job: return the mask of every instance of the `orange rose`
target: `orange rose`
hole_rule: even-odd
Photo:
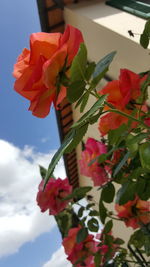
[[[68,25],[63,35],[60,33],[37,33],[31,34],[30,39],[30,50],[24,49],[22,53],[18,58],[17,62],[14,66],[14,70],[13,74],[16,79],[16,81],[14,85],[14,89],[20,94],[32,102],[30,104],[29,110],[31,110],[33,115],[43,118],[48,115],[52,102],[56,108],[58,104],[59,104],[66,95],[66,89],[61,83],[60,78],[60,74],[62,71],[66,72],[70,65],[79,48],[81,42],[83,42],[83,38],[81,32],[77,29],[69,25]]]
[[[123,205],[119,205],[117,204],[116,203],[115,208],[118,213],[118,217],[123,218],[125,223],[127,227],[131,227],[134,229],[140,227],[140,223],[146,224],[150,223],[150,201],[146,201],[142,200],[137,197],[132,201],[129,201]]]
[[[141,78],[138,74],[134,73],[129,70],[125,69],[121,69],[120,72],[119,80],[115,80],[110,82],[101,90],[99,92],[100,95],[108,94],[107,98],[107,102],[112,105],[117,109],[124,113],[129,114],[127,115],[132,115],[133,109],[133,107],[137,106],[131,102],[135,102],[141,94],[141,86],[142,84],[145,80],[147,76],[145,74],[145,76]],[[127,124],[129,119],[126,117],[116,113],[112,112],[108,112],[107,114],[101,117],[99,124],[99,129],[100,133],[104,136],[105,135],[111,130],[117,129],[119,127],[123,124]],[[110,107],[106,105],[105,105],[104,110],[106,111],[110,111]],[[131,126],[132,128],[136,127],[137,123],[133,121]],[[132,108],[129,104],[132,103]],[[135,116],[136,118],[136,113]]]

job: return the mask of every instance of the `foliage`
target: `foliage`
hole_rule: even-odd
[[[123,267],[128,266],[133,263],[137,266],[149,266],[148,257],[150,253],[150,132],[150,114],[147,102],[148,96],[148,88],[150,81],[150,70],[140,74],[137,74],[127,69],[120,70],[120,75],[118,80],[108,82],[106,86],[100,90],[96,90],[102,78],[104,78],[116,53],[115,51],[107,55],[97,63],[93,62],[89,63],[86,46],[82,41],[80,32],[81,44],[77,43],[78,51],[76,51],[71,39],[73,35],[71,33],[68,41],[64,42],[68,50],[63,64],[55,74],[55,95],[60,99],[60,89],[64,97],[66,96],[70,103],[75,103],[75,108],[79,109],[81,113],[85,110],[90,95],[95,98],[95,103],[81,116],[79,120],[72,125],[70,130],[62,144],[52,159],[47,170],[40,166],[40,171],[42,178],[37,197],[37,202],[40,207],[42,212],[48,209],[50,214],[54,214],[63,238],[63,243],[68,259],[72,262],[73,266],[79,267],[83,266],[94,267],[118,266]],[[90,137],[84,141],[83,149],[79,163],[81,174],[91,179],[99,197],[99,203],[95,203],[92,191],[92,187],[88,186],[73,189],[69,186],[67,178],[63,181],[60,178],[55,180],[53,176],[53,172],[57,163],[64,153],[69,153],[81,143],[90,125],[96,124],[98,120],[98,129],[101,136],[100,141]],[[114,237],[113,234],[114,225],[116,221],[126,227],[131,227],[133,231],[132,235],[128,239],[128,244],[119,237]],[[148,47],[150,35],[150,21],[148,21],[139,41],[144,48]],[[44,66],[44,71],[52,66],[47,61]],[[63,46],[63,40],[60,46],[56,52],[55,57],[59,53]],[[87,198],[87,204],[83,205],[81,200]],[[38,100],[38,107],[40,104],[40,100]],[[73,28],[68,29],[74,32]],[[63,92],[65,86],[66,93]],[[78,210],[75,206],[79,206]]]

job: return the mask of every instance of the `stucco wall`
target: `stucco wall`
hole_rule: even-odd
[[[71,5],[66,7],[64,13],[66,23],[68,23],[76,27],[81,30],[84,36],[85,42],[88,49],[88,55],[89,59],[97,62],[101,58],[112,51],[117,50],[117,55],[114,60],[109,71],[109,75],[113,80],[118,78],[120,68],[127,68],[137,73],[143,71],[147,70],[149,67],[148,55],[149,51],[142,48],[139,44],[139,35],[135,35],[135,39],[128,36],[128,30],[131,30],[136,33],[141,33],[144,27],[145,21],[142,19],[121,11],[105,5],[102,1],[92,1],[87,1],[77,5]],[[117,237],[117,235],[127,240],[130,232],[131,233],[131,229],[125,227],[123,223],[122,224],[115,222],[114,232]],[[91,125],[85,137],[85,141],[89,137],[93,137],[99,140],[100,136],[99,132],[97,129],[97,125]],[[93,185],[89,178],[80,176],[80,186],[89,185]],[[74,109],[73,115],[75,122],[81,115],[78,109]],[[81,148],[82,147],[78,146],[77,151],[78,160],[80,158]],[[96,202],[98,202],[98,195],[96,190],[92,192],[95,197]],[[93,101],[91,96],[87,109],[92,105]]]

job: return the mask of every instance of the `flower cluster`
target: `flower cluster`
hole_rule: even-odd
[[[80,45],[83,41],[82,35],[80,31],[70,25],[68,25],[64,33],[65,34],[57,33],[43,33],[43,32],[31,34],[30,39],[30,50],[25,48],[22,53],[18,58],[17,62],[14,66],[14,70],[13,74],[16,79],[14,86],[14,89],[20,94],[32,102],[30,105],[29,110],[31,110],[33,115],[37,116],[42,118],[48,115],[52,101],[56,108],[66,96],[66,89],[61,80],[63,75],[69,75],[68,71],[72,61],[74,57],[78,51]]]

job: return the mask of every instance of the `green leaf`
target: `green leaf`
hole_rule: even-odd
[[[113,176],[116,176],[121,169],[123,167],[130,156],[130,152],[128,151],[120,162],[117,166],[114,171]]]
[[[91,210],[89,214],[89,216],[99,216],[99,212],[96,210]]]
[[[72,128],[80,127],[81,126],[89,121],[90,117],[91,117],[102,107],[107,96],[108,95],[104,95],[100,97],[94,104],[90,109],[90,110],[85,113],[77,122],[72,125]]]
[[[88,229],[92,232],[97,232],[99,229],[99,223],[97,219],[94,218],[90,219],[87,223]]]
[[[137,179],[138,179],[139,182],[139,177],[146,172],[145,171],[142,167],[137,167],[136,169],[133,169],[131,173],[128,177],[130,180]],[[135,161],[134,163],[132,160],[131,164],[135,163],[134,164],[134,168],[136,167]],[[139,166],[139,164],[137,165]]]
[[[136,188],[137,195],[141,198],[139,199],[143,199],[143,198],[145,194],[145,189],[146,183],[145,179],[138,177]]]
[[[75,131],[71,131],[66,137],[64,141],[58,150],[53,157],[49,165],[46,175],[44,179],[45,180],[44,187],[45,187],[49,179],[53,173],[54,170],[58,162],[62,156],[66,149],[72,141],[73,137],[74,139]]]
[[[109,235],[105,235],[105,241],[106,245],[108,245],[109,246],[109,250],[111,250],[114,239],[113,236],[108,234]]]
[[[91,125],[95,123],[99,120],[102,110],[100,110],[97,114],[91,117],[90,116],[89,122]]]
[[[113,201],[115,193],[115,188],[113,184],[112,183],[108,183],[103,189],[101,194],[101,198],[104,202],[109,203],[111,203]]]
[[[47,171],[47,169],[40,165],[39,166],[41,177],[43,180],[46,175]]]
[[[145,241],[144,245],[145,251],[147,256],[150,256],[150,237],[149,236],[145,236]]]
[[[100,155],[98,158],[98,163],[101,163],[105,161],[116,149],[114,146],[112,149],[110,149],[108,153]]]
[[[78,211],[78,217],[82,217],[83,216],[84,208],[85,207],[80,207],[80,209]]]
[[[110,233],[111,230],[113,226],[113,222],[114,221],[110,220],[105,224],[104,230],[103,228],[103,233],[106,234]]]
[[[77,146],[83,138],[86,133],[88,128],[88,124],[83,125],[82,127],[75,129],[75,132],[74,137],[68,146],[65,151],[65,153],[70,153],[73,149],[77,147]]]
[[[99,205],[99,211],[100,219],[103,224],[105,223],[105,220],[107,216],[107,210],[104,205],[102,200],[100,198]]]
[[[140,38],[140,42],[141,46],[145,49],[148,47],[149,43],[149,36],[148,38],[147,34],[143,33],[144,34],[141,34]]]
[[[140,248],[144,245],[145,239],[143,232],[140,230],[142,229],[135,231],[131,236],[129,242],[129,244],[132,244],[136,247]]]
[[[93,188],[89,186],[85,187],[75,188],[73,192],[73,193],[64,198],[64,200],[68,200],[74,198],[78,198],[79,199],[80,198],[81,199],[85,197],[88,192]]]
[[[130,134],[129,134],[126,139],[126,143],[128,150],[129,148],[130,153],[132,153],[132,154],[136,152],[137,152],[138,148],[138,143],[137,142],[133,142],[134,138],[135,138],[134,135]]]
[[[123,205],[129,201],[130,200],[134,200],[136,193],[136,183],[131,181],[127,181],[129,182],[124,183],[120,189],[118,190],[117,195],[116,201],[119,205]]]
[[[84,110],[88,101],[90,93],[89,92],[85,92],[80,98],[77,102],[75,106],[75,110],[80,104],[80,112],[82,113]]]
[[[119,238],[116,238],[113,243],[119,245],[121,245],[125,243],[125,241]]]
[[[108,152],[107,154],[103,154],[98,157],[98,163],[103,163],[107,158],[108,156]]]
[[[144,189],[142,188],[140,189],[143,189],[143,192],[140,192],[139,195],[142,200],[148,200],[150,197],[150,177],[146,177],[149,178],[144,180],[145,181],[145,185]]]
[[[109,67],[109,66],[113,59],[116,53],[116,51],[114,51],[112,52],[104,57],[104,58],[101,59],[97,64],[94,72],[93,75],[92,85],[95,86],[99,83],[99,81],[103,78]]]
[[[80,109],[81,114],[84,110],[88,101],[90,95],[89,92],[86,92],[83,96],[83,97],[80,108]]]
[[[91,203],[87,205],[86,208],[87,210],[96,205],[94,204],[96,203]]]
[[[81,228],[77,234],[77,235],[76,239],[77,243],[83,242],[87,237],[88,236],[88,232],[87,228]]]
[[[141,144],[139,148],[140,159],[142,167],[148,171],[150,171],[150,143],[148,142]]]
[[[149,37],[150,37],[150,18],[145,24],[144,30]]]
[[[127,130],[127,125],[123,124],[120,126],[120,127],[114,130],[110,130],[108,134],[108,139],[110,144],[112,145],[116,144],[115,145],[119,142],[122,137],[123,136],[124,136]]]
[[[67,97],[69,102],[72,103],[73,103],[79,99],[82,95],[85,89],[85,85],[86,85],[84,81],[82,80],[79,80],[75,81],[69,85],[69,87],[67,89]]]
[[[86,69],[85,76],[87,81],[89,81],[93,73],[96,66],[95,62],[92,62],[88,63],[88,65]]]
[[[95,265],[93,266],[98,267],[100,266],[102,256],[99,251],[95,253],[94,259],[94,263]]]
[[[80,80],[84,80],[85,77],[84,73],[85,75],[87,60],[87,51],[86,47],[84,43],[81,43],[79,50],[72,63],[70,70],[70,76],[71,82],[74,82]]]
[[[127,143],[129,146],[136,143],[137,144],[138,144],[144,139],[148,137],[148,134],[146,133],[141,133],[137,135],[136,136],[132,135],[133,138],[130,137],[129,139],[127,138],[128,139],[127,142]]]
[[[150,20],[148,20],[145,25],[143,32],[140,37],[140,42],[141,46],[145,49],[147,48],[149,44],[150,32]]]

